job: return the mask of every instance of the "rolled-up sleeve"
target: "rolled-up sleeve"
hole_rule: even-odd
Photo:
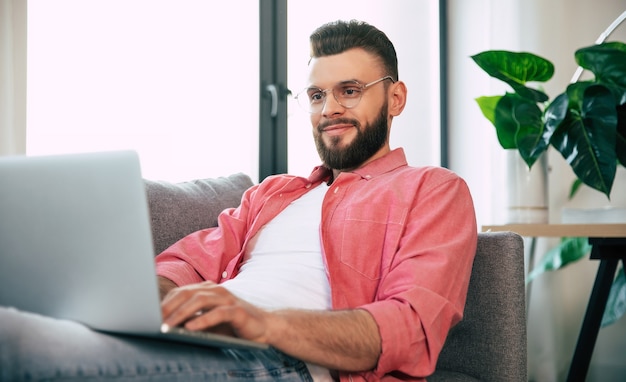
[[[456,176],[448,180],[434,183],[434,187],[423,189],[416,195],[414,206],[408,214],[405,229],[396,252],[382,275],[375,301],[362,307],[371,313],[378,325],[382,343],[382,350],[375,373],[377,378],[393,371],[419,378],[426,377],[434,371],[438,357],[450,328],[462,318],[472,266],[476,248],[477,230],[473,203],[468,189],[464,181]]]
[[[239,207],[226,209],[218,215],[218,226],[197,231],[185,236],[161,253],[156,258],[156,271],[158,275],[169,279],[179,286],[196,283],[208,280],[218,282],[224,278],[224,273],[227,269],[232,271],[237,258],[241,256],[248,229],[248,217],[250,202],[256,188],[255,186],[245,192]]]

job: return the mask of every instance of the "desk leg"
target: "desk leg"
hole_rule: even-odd
[[[615,258],[607,259],[606,258],[601,260],[586,312],[570,368],[567,380],[568,382],[581,381],[585,381],[593,351],[610,291],[619,259]]]

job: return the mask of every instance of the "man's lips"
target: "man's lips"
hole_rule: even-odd
[[[340,135],[353,128],[354,128],[354,125],[350,124],[334,124],[336,125],[331,125],[323,128],[322,131],[323,132],[330,136],[333,136]]]

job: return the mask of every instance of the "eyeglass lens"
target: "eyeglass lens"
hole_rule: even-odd
[[[327,92],[331,91],[336,101],[345,108],[351,108],[357,106],[361,98],[363,90],[363,85],[355,81],[347,81],[336,85],[336,86],[331,89],[323,90],[316,88],[311,88],[306,90],[306,97],[298,97],[300,103],[302,107],[310,112],[320,112],[326,102]]]
[[[300,106],[306,111],[310,113],[319,113],[325,105],[328,92],[332,92],[334,98],[340,105],[346,108],[353,108],[358,105],[362,97],[363,91],[369,87],[386,79],[393,81],[392,77],[387,76],[364,85],[355,80],[345,81],[336,85],[331,89],[324,90],[317,88],[309,88],[300,93],[296,98]]]

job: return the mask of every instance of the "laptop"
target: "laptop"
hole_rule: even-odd
[[[97,331],[160,338],[210,346],[238,348],[267,348],[267,345],[219,334],[187,331],[181,328],[173,328],[168,332],[161,332],[162,320],[154,260],[148,205],[138,156],[133,150],[79,154],[0,157],[0,306],[11,306],[19,309],[57,318],[77,321]]]

